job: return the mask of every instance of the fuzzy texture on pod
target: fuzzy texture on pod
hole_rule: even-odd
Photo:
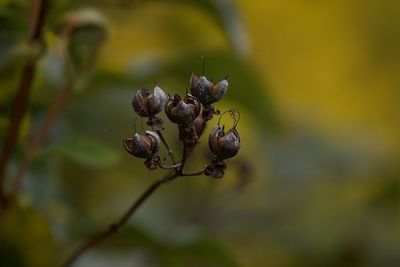
[[[165,106],[165,111],[169,119],[173,122],[182,125],[188,125],[198,116],[200,112],[201,106],[198,100],[192,96],[188,95],[181,97],[176,94],[172,97],[170,97]]]
[[[138,115],[142,117],[150,117],[155,115],[160,112],[163,108],[167,100],[167,97],[164,91],[160,87],[156,86],[155,87],[152,93],[147,88],[143,88],[136,93],[132,100],[132,104],[133,108]]]
[[[152,158],[158,151],[160,146],[160,137],[155,133],[151,131],[146,131],[144,135],[137,134],[136,132],[133,138],[129,138],[123,139],[123,143],[124,147],[127,151],[127,152],[136,157],[148,159]]]
[[[226,159],[234,157],[238,152],[240,148],[240,137],[236,127],[234,127],[225,133],[224,129],[218,125],[214,127],[209,136],[209,147],[211,151],[217,158],[222,159]]]
[[[220,100],[226,93],[228,89],[228,81],[225,79],[221,81],[215,85],[211,82],[204,76],[197,77],[196,75],[192,74],[190,81],[190,86],[192,95],[196,97],[202,104],[207,106]]]

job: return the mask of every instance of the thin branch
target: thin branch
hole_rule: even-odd
[[[158,166],[159,168],[169,170],[167,169],[171,170],[179,168],[181,165],[181,163],[177,163],[179,164],[169,165],[165,165],[159,164]]]
[[[179,175],[184,176],[199,176],[204,174],[205,170],[203,170],[193,173],[182,173]]]
[[[166,148],[173,164],[176,164],[175,157],[174,159],[173,151],[168,144],[166,140],[162,134],[162,132],[157,130],[158,131],[156,131],[160,138],[162,142]]]
[[[73,266],[72,265],[78,258],[88,250],[96,245],[119,230],[138,209],[156,190],[160,186],[165,183],[171,181],[180,176],[176,171],[168,173],[158,180],[152,183],[134,202],[126,212],[122,215],[120,219],[113,223],[108,227],[94,236],[88,241],[76,249],[67,260],[63,265],[63,267]]]
[[[193,144],[188,144],[184,143],[183,147],[181,165],[178,171],[181,175],[183,172],[183,170],[187,160],[194,149],[197,145],[197,143]],[[203,120],[202,123],[200,132],[197,133],[197,137],[198,141],[203,133],[203,132],[206,127],[208,121],[212,119],[212,115],[211,117],[209,113],[213,111],[211,106],[208,106],[203,108],[203,110],[201,114]]]
[[[0,204],[5,205],[4,179],[6,167],[10,159],[16,143],[21,123],[27,108],[29,93],[32,86],[32,82],[35,74],[35,69],[38,56],[33,53],[27,60],[23,69],[20,82],[17,93],[10,115],[10,120],[9,118],[10,125],[5,135],[4,141],[0,158]],[[29,34],[28,43],[32,51],[34,51],[37,44],[41,38],[45,15],[46,0],[32,0],[32,9],[33,11]]]
[[[179,173],[182,174],[184,166],[185,166],[187,158],[190,156],[191,152],[194,148],[194,145],[190,145],[190,149],[189,146],[185,142],[183,146],[182,155],[181,164],[178,170]]]

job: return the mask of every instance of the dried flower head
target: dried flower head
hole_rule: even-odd
[[[160,140],[159,136],[155,133],[151,131],[146,131],[144,135],[136,133],[132,138],[127,138],[123,139],[123,145],[127,152],[136,157],[148,159],[152,158],[158,151],[160,144]]]
[[[240,148],[240,137],[236,127],[240,117],[236,118],[236,113],[239,114],[236,110],[230,110],[228,111],[235,122],[232,128],[225,132],[224,127],[219,126],[220,120],[217,126],[214,127],[209,136],[209,147],[212,153],[219,159],[226,159],[234,157],[238,152]],[[221,114],[221,118],[226,112]]]
[[[190,87],[192,95],[196,97],[202,104],[207,106],[220,100],[226,93],[228,89],[228,82],[226,78],[215,85],[204,76],[197,77],[196,75],[192,74],[190,81]]]
[[[178,96],[180,95],[175,94],[174,96],[169,98],[165,107],[165,111],[169,119],[173,122],[182,125],[188,125],[197,117],[200,112],[201,107],[199,101],[194,97],[188,94],[183,97]]]
[[[144,117],[151,117],[155,115],[160,112],[163,108],[167,100],[167,97],[165,93],[159,86],[155,86],[153,92],[150,92],[147,88],[143,88],[136,93],[132,100],[132,105],[135,111],[139,116]]]

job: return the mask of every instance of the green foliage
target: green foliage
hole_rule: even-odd
[[[115,164],[118,160],[118,155],[115,150],[111,148],[100,142],[94,140],[86,136],[74,136],[76,137],[71,137],[64,140],[60,140],[58,144],[53,147],[53,152],[56,152],[77,163],[86,166],[94,168],[107,168]]]

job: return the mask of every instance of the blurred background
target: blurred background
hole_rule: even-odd
[[[205,56],[205,74],[216,82],[229,75],[230,91],[216,106],[222,111],[234,107],[240,109],[241,119],[238,127],[243,145],[238,156],[228,162],[227,174],[220,181],[205,176],[182,178],[164,186],[152,196],[120,232],[85,254],[74,266],[118,267],[195,266],[400,266],[400,11],[400,2],[393,0],[315,1],[307,0],[256,1],[232,0],[120,0],[48,1],[42,41],[33,47],[27,44],[32,3],[27,0],[0,0],[0,136],[1,144],[10,123],[9,116],[26,59],[34,53],[40,56],[27,110],[20,128],[16,147],[6,170],[5,189],[12,190],[14,180],[32,149],[34,155],[23,172],[20,192],[0,220],[0,267],[58,266],[76,246],[120,216],[147,185],[162,175],[162,170],[148,171],[141,160],[130,156],[121,145],[120,135],[132,136],[134,128],[131,98],[144,84],[151,88],[156,81],[167,93],[185,93],[192,72],[200,74],[202,70],[201,55]],[[197,171],[207,162],[207,143],[204,137],[187,169]],[[41,130],[49,110],[56,116],[41,145],[32,145],[32,140]],[[176,126],[168,123],[165,135],[176,152],[180,152]],[[209,124],[208,131],[218,122],[215,117]]]

